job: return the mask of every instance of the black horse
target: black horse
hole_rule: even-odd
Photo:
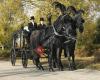
[[[37,30],[33,31],[32,35],[30,36],[30,40],[31,48],[33,55],[33,59],[37,67],[38,68],[44,70],[44,67],[43,69],[42,65],[40,61],[41,55],[47,55],[48,59],[49,66],[49,70],[52,70],[53,72],[52,61],[52,46],[54,38],[53,30],[52,27],[48,27],[44,30]]]
[[[52,25],[48,25],[48,27],[44,30],[37,30],[33,31],[33,32],[30,38],[30,42],[32,50],[34,55],[33,58],[35,62],[37,67],[40,69],[44,70],[41,63],[40,64],[40,60],[39,60],[41,56],[40,56],[38,51],[36,51],[37,49],[42,48],[42,50],[44,49],[43,53],[46,53],[48,57],[49,69],[50,70],[54,71],[53,70],[53,64],[55,57],[54,58],[55,52],[53,55],[53,48],[55,47],[53,47],[56,41],[57,44],[56,45],[59,49],[62,43],[60,42],[62,37],[66,38],[64,37],[66,36],[67,38],[68,32],[66,30],[68,29],[68,25],[72,26],[71,25],[67,23],[70,23],[72,19],[69,15],[66,14],[60,15],[57,19]]]
[[[83,34],[84,29],[84,25],[82,24],[84,24],[84,20],[82,16],[82,14],[85,12],[82,10],[77,10],[76,12],[74,8],[73,10],[74,14],[73,12],[74,16],[72,17],[73,19],[72,26],[69,32],[68,31],[69,36],[73,38],[73,40],[71,40],[68,42],[66,42],[64,43],[62,48],[64,48],[64,51],[65,57],[68,56],[69,65],[69,69],[72,70],[76,69],[75,60],[75,53],[74,55],[76,40],[77,42],[77,28],[81,34],[82,32]],[[72,61],[71,63],[71,58],[69,57],[72,57]],[[72,8],[72,7],[71,6],[71,8]]]
[[[69,6],[66,11],[70,10],[73,14],[73,17],[69,18],[71,17],[66,17],[65,22],[67,22],[66,27],[67,25],[67,28],[63,28],[65,35],[67,32],[67,35],[65,36],[58,37],[57,41],[58,40],[60,40],[61,46],[60,44],[60,48],[59,46],[58,48],[56,44],[58,44],[58,43],[54,44],[53,49],[54,49],[54,53],[56,53],[55,56],[54,60],[55,58],[56,61],[54,62],[56,62],[58,67],[59,67],[60,70],[63,70],[63,66],[61,61],[61,57],[62,49],[64,49],[65,58],[66,57],[68,57],[69,65],[69,69],[71,70],[76,69],[75,62],[75,55],[74,54],[76,41],[77,35],[77,31],[75,30],[79,29],[79,32],[82,33],[84,29],[83,22],[84,24],[84,20],[82,16],[83,15],[81,14],[85,12],[82,10],[76,10],[73,6]],[[72,63],[70,58],[70,57],[72,57]],[[68,21],[68,18],[72,20]]]

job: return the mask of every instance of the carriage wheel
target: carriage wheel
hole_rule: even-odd
[[[15,66],[16,60],[16,53],[14,48],[13,50],[12,48],[10,57],[12,66]]]
[[[24,68],[27,68],[28,60],[26,51],[23,51],[22,56],[22,64]]]

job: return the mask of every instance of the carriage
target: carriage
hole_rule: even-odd
[[[21,58],[23,67],[26,68],[28,63],[28,57],[30,60],[32,56],[30,47],[29,47],[25,37],[24,30],[23,29],[19,29],[21,30],[16,30],[18,31],[14,32],[12,40],[12,45],[10,57],[11,58],[11,62],[12,66],[15,66],[17,56],[18,57],[20,57]]]
[[[42,56],[40,55],[44,56],[43,55],[46,57],[48,56],[44,55],[44,54],[46,50],[46,48],[45,50],[42,46],[38,45],[35,49],[32,48],[32,44],[31,46],[29,39],[28,41],[28,35],[29,37],[28,32],[27,30],[26,32],[26,28],[29,26],[24,26],[26,27],[23,27],[20,29],[14,32],[12,38],[12,45],[10,57],[11,62],[12,66],[15,66],[16,61],[17,57],[20,57],[22,61],[22,66],[25,68],[27,68],[28,63],[28,59],[32,60],[33,62],[34,63],[35,63],[33,57],[34,59],[34,52],[36,57],[36,55]],[[37,32],[38,31],[34,32],[34,30],[32,34],[33,36],[34,34],[34,38],[35,36]]]
[[[63,70],[63,66],[61,60],[61,53],[63,48],[65,52],[64,54],[66,54],[65,57],[68,57],[69,65],[69,69],[71,70],[76,69],[75,64],[75,57],[74,53],[77,36],[77,34],[76,30],[79,29],[79,32],[82,33],[84,29],[83,23],[84,25],[84,19],[82,17],[82,13],[84,13],[84,11],[82,10],[76,10],[73,6],[69,6],[66,11],[66,8],[63,4],[56,2],[55,1],[54,5],[59,8],[60,8],[62,15],[59,16],[56,21],[52,24],[51,23],[51,15],[48,19],[48,20],[50,24],[45,30],[46,31],[33,31],[34,33],[35,34],[30,37],[31,38],[33,39],[29,40],[33,42],[29,43],[33,45],[28,45],[27,41],[25,37],[23,29],[19,30],[18,34],[15,33],[13,37],[13,45],[11,51],[11,62],[13,66],[15,65],[17,53],[21,56],[22,62],[23,67],[26,68],[27,66],[28,60],[29,58],[36,62],[36,65],[37,67],[42,69],[43,71],[43,68],[39,60],[40,57],[42,57],[38,55],[40,55],[47,52],[49,54],[47,54],[48,56],[49,70],[52,70],[53,72],[53,63],[57,63],[56,64],[59,69],[59,70]],[[65,14],[65,12],[71,9],[72,10],[73,16],[72,18],[69,14]],[[36,45],[35,48],[31,47],[35,45]],[[34,52],[38,54],[36,54],[32,53]],[[70,58],[71,56],[72,58],[72,59]],[[46,47],[46,52],[45,50]],[[54,51],[55,48],[55,53]],[[43,36],[40,36],[41,35]],[[42,45],[39,45],[40,44]]]

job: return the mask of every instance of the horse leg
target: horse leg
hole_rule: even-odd
[[[41,70],[45,70],[44,69],[40,61],[40,58],[36,59],[38,60],[38,64]]]
[[[52,50],[50,48],[50,52],[48,54],[48,59],[49,67],[49,71],[54,71],[53,68],[53,61],[52,54]]]
[[[44,69],[41,64],[40,61],[40,56],[36,54],[35,56],[34,54],[34,58],[33,58],[37,68],[40,70],[44,70]]]
[[[72,54],[72,61],[73,69],[76,70],[75,58],[75,56],[76,55]]]
[[[70,53],[68,51],[68,60],[69,64],[68,62],[69,68],[69,70],[72,70],[71,61],[70,57]]]
[[[44,69],[40,61],[40,57],[41,56],[37,55],[37,59],[36,60],[40,69],[40,70],[44,70]]]
[[[57,55],[56,57],[57,51],[55,47],[53,47],[53,67],[56,68],[57,66]]]
[[[70,56],[70,52],[68,47],[67,45],[65,50],[68,58],[68,60],[69,70],[72,70],[71,61]]]
[[[35,58],[34,57],[33,62],[36,66],[38,70],[39,69],[40,71],[40,68],[38,64],[38,60]]]
[[[53,55],[53,67],[56,68],[57,66],[56,67],[57,60],[56,62],[56,57],[57,56]]]
[[[50,54],[48,58],[49,67],[49,71],[54,71],[52,65],[53,62]]]
[[[73,45],[72,48],[73,49],[69,48],[71,49],[70,51],[72,59],[72,67],[75,71],[76,67],[75,60],[75,53],[74,55],[75,47],[75,43],[71,44]]]
[[[62,48],[57,48],[57,61],[59,70],[63,71],[63,66],[61,60]]]

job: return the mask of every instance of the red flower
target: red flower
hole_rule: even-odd
[[[45,51],[43,47],[42,46],[38,46],[35,50],[35,52],[41,56],[43,55]]]

